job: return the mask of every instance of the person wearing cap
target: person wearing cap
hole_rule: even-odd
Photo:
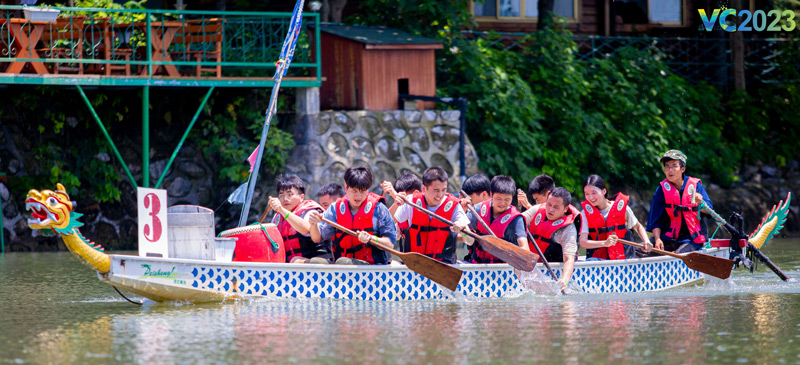
[[[680,253],[693,251],[701,249],[707,240],[707,226],[704,219],[698,218],[698,205],[701,200],[713,209],[712,203],[699,179],[685,174],[687,156],[678,150],[669,150],[660,158],[663,168],[665,178],[656,189],[651,204],[646,231],[652,232],[654,236],[652,240],[655,248]]]

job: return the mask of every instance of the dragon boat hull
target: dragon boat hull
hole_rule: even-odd
[[[455,294],[400,264],[363,266],[263,263],[219,262],[202,260],[149,258],[125,255],[109,255],[111,262],[110,272],[99,274],[100,279],[116,287],[156,301],[170,300],[196,302],[216,302],[246,297],[257,298],[324,298],[379,301],[412,301],[450,298]],[[632,293],[662,290],[695,282],[704,278],[703,274],[690,269],[679,259],[667,257],[612,261],[579,261],[575,266],[573,281],[581,291],[589,293]],[[496,298],[518,293],[526,287],[516,276],[511,266],[504,264],[460,264],[455,266],[465,271],[456,293],[471,298]],[[701,252],[727,259],[729,248],[712,248]],[[561,264],[552,264],[557,276],[561,274]],[[546,275],[543,266],[539,264],[538,268]]]

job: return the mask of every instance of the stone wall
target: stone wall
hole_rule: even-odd
[[[407,172],[420,176],[427,167],[440,166],[449,174],[451,189],[460,189],[459,152],[459,111],[396,111],[357,111],[343,112],[327,111],[309,115],[301,116],[295,131],[295,138],[298,145],[292,153],[293,164],[287,167],[288,172],[295,173],[312,186],[306,192],[314,197],[320,186],[329,182],[343,184],[342,175],[349,166],[367,165],[372,171],[374,176],[373,191],[381,193],[379,185],[384,180],[395,181],[397,177]],[[465,148],[467,177],[477,172],[477,154],[467,138]]]

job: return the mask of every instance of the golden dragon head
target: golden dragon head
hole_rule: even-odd
[[[65,233],[72,228],[82,225],[75,220],[77,213],[72,213],[73,205],[63,185],[58,182],[56,191],[48,190],[39,191],[32,188],[29,192],[26,199],[26,210],[31,211],[31,218],[28,219],[28,224],[31,229],[51,230],[61,233]]]

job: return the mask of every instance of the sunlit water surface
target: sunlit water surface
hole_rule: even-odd
[[[215,304],[149,303],[141,308],[124,301],[109,286],[98,281],[95,274],[68,253],[12,253],[0,258],[0,362],[161,363],[266,363],[343,363],[347,362],[420,363],[524,362],[541,361],[564,363],[590,362],[727,363],[800,363],[800,282],[784,283],[763,265],[753,274],[738,268],[728,282],[717,280],[654,293],[603,295],[540,296],[529,293],[515,298],[410,302],[399,303],[332,300],[260,300]],[[800,280],[800,239],[773,240],[763,251],[789,275]]]

